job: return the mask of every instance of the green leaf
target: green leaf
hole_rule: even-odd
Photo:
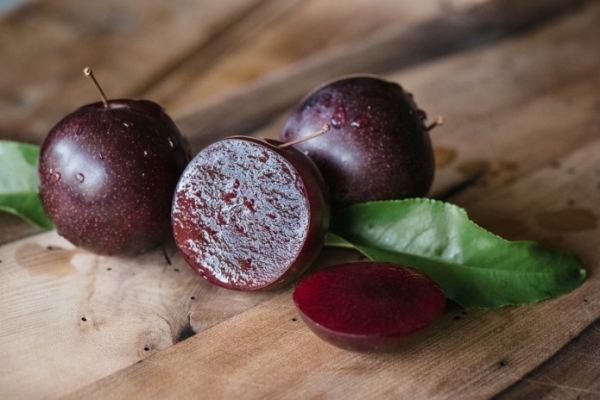
[[[45,229],[53,229],[52,224],[45,213],[38,196],[38,178],[36,165],[39,154],[39,146],[8,141],[0,141],[0,211],[11,213]]]
[[[489,232],[472,222],[464,209],[451,204],[429,199],[407,199],[407,200],[372,202],[351,206],[334,214],[331,229],[337,236],[329,234],[326,245],[341,247],[354,247],[372,260],[398,263],[422,270],[439,283],[448,298],[465,307],[492,308],[536,302],[568,293],[582,284],[586,276],[586,270],[582,268],[580,259],[572,253],[547,249],[532,241],[507,241]]]

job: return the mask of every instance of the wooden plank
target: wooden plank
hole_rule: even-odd
[[[50,129],[58,120],[78,106],[97,100],[96,93],[82,81],[82,67],[95,66],[96,73],[109,97],[121,97],[147,86],[154,76],[164,69],[169,69],[173,60],[180,59],[253,8],[260,0],[235,0],[220,2],[206,0],[169,2],[153,1],[141,3],[130,0],[108,0],[101,2],[82,2],[71,0],[61,0],[50,2],[28,2],[4,18],[0,26],[0,46],[3,56],[0,60],[0,132],[1,138],[40,143]]]
[[[465,316],[457,308],[450,308],[438,326],[404,354],[367,357],[338,351],[317,340],[298,322],[287,290],[257,298],[252,296],[232,299],[233,293],[219,294],[196,280],[176,255],[170,268],[158,251],[136,259],[108,259],[77,251],[51,232],[0,248],[0,299],[1,315],[0,366],[3,370],[0,387],[0,397],[58,396],[131,364],[157,349],[163,349],[195,331],[214,326],[199,334],[76,394],[85,396],[122,394],[173,397],[198,394],[231,395],[242,393],[249,397],[339,394],[398,397],[402,389],[414,396],[486,397],[498,392],[539,364],[595,318],[598,306],[596,297],[584,297],[594,304],[577,309],[583,296],[597,291],[595,279],[571,296],[534,306],[488,312],[471,310]],[[571,170],[577,161],[593,170],[592,145],[583,153],[541,170],[522,184],[535,195],[548,196],[557,202],[538,205],[537,197],[519,191],[519,182],[502,191],[498,201],[493,193],[501,187],[488,188],[490,203],[476,199],[465,201],[475,218],[494,230],[509,228],[512,234],[539,239],[566,248],[582,240],[588,248],[572,247],[588,257],[587,265],[595,271],[592,231],[552,232],[540,230],[537,216],[521,224],[521,215],[531,214],[532,209],[551,213],[573,204],[596,213],[597,193],[571,186],[573,181],[588,179],[584,169]],[[482,101],[483,91],[447,91],[437,104],[457,117],[472,104],[481,104],[464,128],[476,123],[485,128],[488,118],[496,118],[498,133],[510,131],[511,119],[496,117],[509,109],[511,95],[498,96],[498,103]],[[508,86],[518,99],[521,87],[526,94],[518,104],[530,110],[565,112],[571,108],[555,108],[547,89],[552,82],[535,79],[536,67],[504,69],[494,64],[501,83],[515,76],[535,84]],[[582,113],[593,111],[590,94],[582,89],[590,81],[592,91],[597,87],[590,70],[596,61],[593,56],[590,64],[583,58],[558,81],[558,102],[570,97],[572,112],[583,106]],[[460,81],[488,60],[517,57],[547,43],[533,35],[518,43],[533,41],[531,46],[500,47],[482,52],[480,57],[464,53],[464,66],[458,58],[447,60],[446,71]],[[593,46],[595,9],[590,9],[557,27],[538,34],[553,37],[560,43],[567,31],[581,26],[583,46]],[[430,88],[432,97],[423,96],[425,104],[432,104],[434,84],[446,79],[434,65],[423,78],[421,88]],[[550,64],[566,51],[576,47],[573,56],[582,51],[568,34],[566,41],[544,56]],[[569,314],[573,321],[550,330],[548,316]],[[580,116],[565,121],[564,129],[586,128],[589,121]],[[521,205],[520,195],[529,201],[526,208],[517,210],[497,209],[509,200]],[[541,137],[540,121],[527,121],[530,140]],[[512,137],[500,142],[503,154],[523,145]],[[541,157],[519,169],[520,175],[543,164]],[[472,129],[469,135],[454,137],[447,145],[475,137],[479,131]],[[418,83],[416,70],[397,76]],[[341,255],[326,253],[321,263],[336,261]],[[425,387],[413,388],[413,382],[422,380],[428,375]],[[572,151],[576,143],[567,141],[561,152]],[[190,297],[205,296],[199,309]],[[491,81],[487,92],[503,94]],[[501,215],[511,215],[512,220],[494,219]],[[459,159],[447,168],[457,167],[463,160]],[[486,81],[469,80],[481,86]],[[570,191],[579,196],[564,197]],[[329,386],[335,378],[337,388]],[[50,251],[46,246],[61,247]],[[186,365],[186,372],[176,367]],[[536,185],[548,187],[539,191]]]
[[[144,94],[159,101],[170,109],[188,108],[199,101],[218,95],[224,95],[265,76],[270,75],[310,56],[359,41],[373,32],[386,27],[411,25],[437,17],[448,11],[435,2],[424,2],[417,0],[407,0],[400,2],[372,2],[364,0],[347,0],[342,7],[337,3],[318,0],[292,1],[269,2],[263,12],[255,12],[253,18],[247,18],[210,44],[210,48],[205,48]],[[364,16],[368,8],[368,19]],[[469,0],[465,3],[476,3]]]
[[[368,355],[346,352],[330,346],[311,334],[305,326],[297,322],[297,314],[290,297],[291,289],[158,354],[70,395],[65,398],[103,398],[107,396],[157,398],[191,398],[201,393],[207,397],[282,398],[310,398],[322,396],[348,398],[488,398],[518,380],[550,357],[600,316],[600,263],[597,255],[598,217],[600,213],[600,160],[595,156],[600,142],[597,140],[560,160],[560,167],[547,166],[503,189],[497,188],[484,199],[470,205],[468,211],[477,222],[490,227],[507,217],[519,221],[524,236],[575,251],[581,257],[590,274],[588,281],[579,289],[566,296],[534,305],[493,310],[461,310],[451,306],[438,323],[400,352],[389,354]],[[593,222],[574,226],[568,217],[562,220],[564,225],[543,223],[544,218],[569,208],[572,199],[579,210],[586,210]],[[589,392],[588,387],[575,389]],[[591,368],[588,363],[578,368]],[[186,365],[185,370],[174,366]]]
[[[574,338],[559,352],[520,380],[494,397],[495,400],[521,399],[533,400],[553,398],[594,399],[600,397],[600,366],[598,362],[598,344],[600,340],[600,320],[597,320],[589,326],[578,336]]]
[[[228,135],[250,133],[285,110],[318,84],[341,75],[357,72],[378,72],[405,67],[475,46],[482,46],[546,21],[566,10],[571,10],[589,2],[579,1],[555,0],[551,2],[524,2],[517,7],[511,2],[504,0],[491,0],[468,12],[444,15],[413,26],[392,26],[376,32],[362,41],[334,48],[317,54],[284,70],[273,73],[232,93],[200,101],[174,113],[180,124],[190,138],[194,149],[199,149],[217,139]]]
[[[430,116],[441,115],[445,116],[445,124],[431,133],[438,160],[438,167],[432,195],[443,196],[454,188],[479,177],[476,186],[451,199],[464,205],[486,196],[497,187],[505,185],[525,174],[597,138],[597,121],[600,115],[600,105],[597,94],[600,89],[600,52],[592,50],[600,46],[600,6],[590,5],[568,18],[496,47],[467,53],[393,74],[389,78],[399,82],[415,95],[415,100]]]
[[[167,248],[172,264],[168,264],[160,250],[129,259],[99,257],[74,247],[52,232],[0,248],[0,307],[2,314],[0,353],[0,397],[4,399],[13,398],[55,398],[117,371],[261,302],[268,295],[233,293],[218,289],[199,278],[178,255],[173,245]]]

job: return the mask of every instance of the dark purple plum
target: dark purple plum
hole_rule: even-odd
[[[321,171],[331,191],[332,206],[341,207],[373,200],[384,200],[426,196],[432,184],[435,165],[428,129],[425,125],[426,115],[416,105],[411,96],[397,84],[372,76],[352,76],[328,83],[309,94],[289,117],[281,133],[281,141],[288,142],[304,137],[326,124],[330,124],[332,128],[329,133],[294,146],[313,159]]]
[[[372,262],[358,262],[337,265],[320,270],[303,278],[297,285],[293,294],[293,298],[302,318],[313,332],[322,339],[340,348],[356,351],[388,351],[396,348],[406,340],[432,323],[442,314],[445,306],[445,296],[438,284],[428,276],[417,270],[390,263]]]
[[[322,247],[329,222],[329,206],[327,190],[321,175],[312,161],[293,147],[279,148],[280,142],[248,137],[232,137],[214,143],[202,150],[190,163],[182,175],[176,189],[172,212],[172,221],[175,240],[184,258],[197,273],[213,284],[229,289],[249,291],[279,287],[298,277],[315,259]]]
[[[51,130],[42,146],[39,161],[40,197],[45,210],[60,234],[75,245],[98,254],[115,255],[130,255],[142,252],[163,243],[171,237],[170,211],[174,190],[181,173],[191,158],[188,143],[172,120],[157,103],[146,100],[112,100],[105,104],[100,102],[83,106],[64,118]]]

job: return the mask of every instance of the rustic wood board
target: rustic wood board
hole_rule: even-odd
[[[592,5],[518,38],[388,74],[413,92],[424,109],[444,115],[449,122],[434,134],[439,171],[433,193],[465,206],[475,221],[507,237],[533,239],[580,253],[591,276],[584,286],[568,296],[534,305],[496,310],[463,310],[450,305],[440,322],[405,349],[395,354],[367,355],[344,352],[316,339],[298,319],[287,288],[274,293],[249,294],[230,292],[212,287],[193,274],[170,244],[166,250],[169,261],[159,250],[131,259],[99,257],[75,248],[51,231],[14,242],[15,238],[34,231],[7,233],[6,225],[0,226],[6,244],[0,247],[0,398],[54,398],[70,393],[69,398],[271,398],[399,398],[531,398],[549,396],[592,398],[600,396],[596,342],[599,338],[598,257],[596,251],[600,164],[596,156],[599,140],[599,88],[600,6]],[[201,44],[209,37],[236,46],[246,43],[238,36],[259,17],[308,19],[322,4],[310,1],[308,5],[239,1],[235,9],[221,11],[224,19],[235,18],[239,31],[231,34],[218,28],[190,46],[213,55],[217,48]],[[122,92],[152,90],[170,97],[170,91],[199,59],[181,62],[182,54],[196,53],[182,49],[178,56],[165,56],[165,64],[182,67],[147,75],[145,85],[131,84]],[[311,51],[285,61],[296,65],[278,75],[278,83],[288,83],[298,95],[311,80],[293,80],[319,63],[317,59],[298,60]],[[181,114],[188,123],[237,92],[233,89],[246,82],[241,74],[230,81],[213,69],[215,97],[219,86],[233,93],[200,106],[189,118]],[[269,87],[268,63],[256,67],[265,78],[238,90],[247,99]],[[354,252],[325,250],[315,267],[358,257]],[[277,41],[267,28],[252,33],[264,44],[262,54],[277,53]],[[346,59],[351,52],[345,49],[328,52],[318,70],[325,71],[334,58]],[[220,57],[216,66],[251,58],[244,49]],[[253,134],[276,135],[281,123],[282,116]],[[262,115],[275,116],[291,103],[286,96],[283,109],[267,101]],[[34,114],[23,118],[28,126],[41,125],[46,117]],[[355,40],[360,28],[341,31],[341,42]],[[212,84],[199,81],[190,87],[190,103],[198,87],[210,88]],[[273,28],[281,36],[294,34],[282,23]],[[413,21],[433,15],[414,7]],[[202,137],[202,130],[190,132],[195,137]],[[72,98],[56,107],[66,107]],[[588,355],[577,362],[581,352]]]

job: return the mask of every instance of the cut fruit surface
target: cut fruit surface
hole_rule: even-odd
[[[390,263],[366,262],[357,262],[328,267],[304,278],[297,284],[293,296],[294,301],[303,319],[314,333],[332,344],[345,349],[359,351],[387,350],[395,347],[409,337],[429,325],[441,315],[445,306],[445,296],[438,284],[420,271]]]
[[[278,287],[295,278],[308,267],[318,254],[323,244],[329,218],[329,210],[324,183],[316,167],[309,158],[293,148],[279,149],[277,143],[255,138],[233,137],[212,144],[197,155],[184,172],[177,187],[172,212],[172,222],[176,242],[184,257],[196,272],[212,283],[229,289],[240,290],[253,290]]]

